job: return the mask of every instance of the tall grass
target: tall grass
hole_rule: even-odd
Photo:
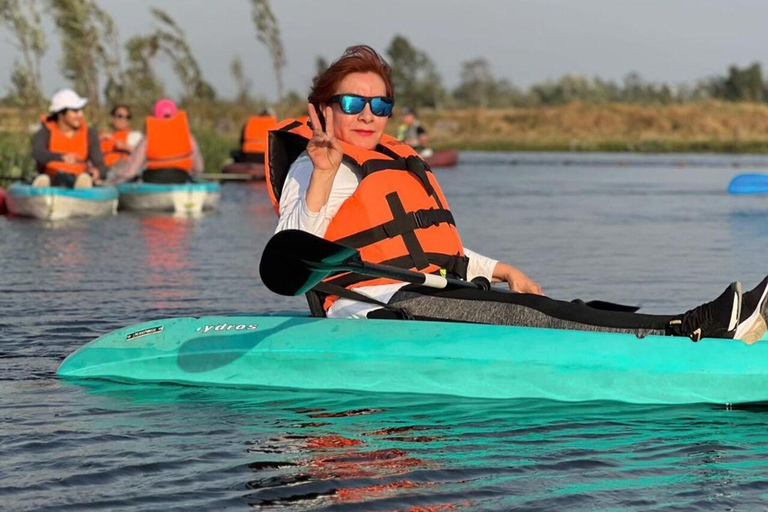
[[[590,105],[574,103],[563,106],[485,110],[481,109],[469,109],[421,112],[422,119],[428,130],[432,143],[437,147],[457,147],[461,149],[496,150],[628,151],[649,152],[727,152],[768,153],[768,105],[747,103],[706,102],[694,104],[662,106],[645,106],[629,104]]]
[[[205,172],[210,173],[220,173],[223,166],[230,157],[230,151],[236,147],[239,141],[238,137],[230,133],[222,133],[210,128],[199,128],[193,130],[195,138],[197,142],[205,163]]]
[[[19,133],[0,132],[0,186],[6,187],[11,183],[18,180],[32,176],[34,173],[34,163],[31,157],[29,136]]]

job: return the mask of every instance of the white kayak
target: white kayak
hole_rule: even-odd
[[[180,184],[162,184],[134,182],[118,185],[120,209],[132,211],[163,211],[188,214],[193,214],[217,208],[220,197],[220,184],[213,182],[200,182]]]
[[[58,220],[81,217],[95,217],[116,214],[118,201],[118,193],[115,187],[109,186],[80,189],[72,189],[61,187],[34,187],[30,185],[15,183],[8,189],[6,200],[9,213],[17,216],[30,217],[43,220]]]

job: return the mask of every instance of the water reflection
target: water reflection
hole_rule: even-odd
[[[144,284],[150,296],[155,299],[153,306],[157,308],[167,308],[170,301],[176,301],[190,297],[194,276],[189,270],[189,238],[194,219],[186,217],[174,216],[153,215],[151,216],[142,216],[139,221],[139,233],[143,250],[141,251],[147,271],[144,275]]]

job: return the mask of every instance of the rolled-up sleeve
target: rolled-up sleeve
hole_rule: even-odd
[[[469,258],[469,263],[467,273],[467,279],[470,281],[476,277],[480,276],[485,278],[492,282],[493,276],[493,272],[498,261],[482,255],[464,247],[464,252]]]

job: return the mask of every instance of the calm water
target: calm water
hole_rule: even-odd
[[[564,510],[763,510],[768,502],[768,406],[729,411],[713,406],[633,406],[611,403],[565,404],[540,401],[495,401],[434,397],[278,390],[246,391],[95,383],[85,386],[58,381],[53,373],[62,359],[90,339],[121,326],[160,317],[246,313],[304,308],[303,300],[272,296],[258,280],[258,259],[276,221],[263,185],[226,184],[220,212],[195,219],[123,214],[110,219],[50,223],[0,218],[0,510],[348,510],[353,511]],[[458,169],[438,171],[468,248],[520,265],[554,297],[608,300],[639,304],[648,312],[677,312],[714,297],[734,278],[751,288],[768,270],[768,197],[731,197],[724,192],[731,176],[766,167],[765,159],[750,157],[502,154],[466,153]]]

